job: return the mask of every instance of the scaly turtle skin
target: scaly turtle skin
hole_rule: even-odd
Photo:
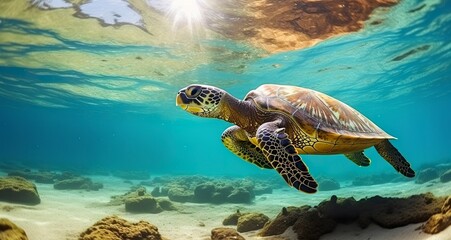
[[[262,168],[276,169],[288,184],[303,192],[310,193],[316,192],[318,185],[310,174],[308,169],[298,154],[343,154],[349,159],[360,166],[368,166],[371,162],[363,153],[364,149],[374,146],[379,154],[399,172],[408,177],[414,177],[415,173],[405,159],[389,141],[394,138],[385,132],[353,108],[325,94],[309,89],[291,86],[267,84],[249,92],[243,100],[238,100],[223,90],[212,86],[202,85],[191,85],[180,90],[177,95],[176,104],[186,111],[198,116],[222,119],[235,124],[224,131],[222,135],[222,142],[230,150],[241,158]]]

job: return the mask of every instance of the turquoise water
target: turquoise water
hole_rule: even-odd
[[[451,5],[449,1],[403,1],[388,12],[382,25],[367,25],[364,30],[332,38],[309,48],[279,53],[267,54],[246,44],[222,39],[199,39],[194,48],[179,44],[119,43],[106,37],[102,40],[83,39],[90,29],[80,29],[79,35],[60,31],[66,26],[60,24],[61,29],[39,25],[30,15],[60,10],[35,9],[12,17],[7,12],[15,9],[0,9],[0,162],[17,163],[42,169],[90,172],[110,170],[143,170],[155,174],[196,174],[238,176],[256,175],[281,181],[274,171],[262,170],[236,157],[221,145],[220,134],[231,124],[215,119],[203,119],[192,116],[175,106],[175,97],[178,90],[192,83],[211,84],[222,88],[239,98],[265,82],[301,86],[326,93],[354,107],[398,140],[392,142],[418,171],[426,164],[451,161],[450,141],[451,64]],[[382,172],[396,172],[371,148],[366,153],[373,160],[370,168],[360,168],[342,156],[303,156],[313,175],[347,179]],[[102,26],[111,32],[132,26],[122,25],[115,28]],[[100,23],[91,19],[77,19],[96,26]],[[76,19],[71,14],[65,17]]]

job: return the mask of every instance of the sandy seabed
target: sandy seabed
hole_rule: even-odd
[[[0,217],[7,218],[25,230],[30,240],[75,240],[85,230],[99,220],[107,216],[116,215],[130,221],[135,222],[145,220],[158,227],[159,231],[164,238],[175,240],[199,240],[210,239],[212,228],[221,227],[224,218],[239,209],[242,212],[259,212],[268,216],[272,219],[280,212],[282,207],[292,206],[315,205],[333,195],[340,197],[353,197],[357,200],[366,197],[377,195],[389,197],[402,197],[420,193],[431,192],[438,196],[451,195],[451,183],[431,182],[419,185],[412,181],[403,183],[393,183],[369,186],[355,187],[346,187],[347,183],[341,183],[345,186],[341,190],[322,192],[311,195],[301,193],[289,187],[274,190],[272,194],[258,195],[252,204],[223,204],[219,205],[190,203],[174,203],[179,211],[166,211],[156,214],[134,214],[125,212],[125,206],[106,206],[112,195],[121,195],[130,190],[131,185],[118,178],[105,176],[90,176],[94,182],[100,182],[104,184],[104,188],[99,191],[71,190],[55,190],[51,184],[36,184],[41,198],[41,204],[34,206],[29,206],[0,202]],[[417,229],[421,223],[393,229],[384,229],[374,224],[363,230],[355,224],[343,225],[338,225],[334,232],[322,236],[321,239],[328,240],[360,240],[365,239],[378,240],[397,239],[420,240],[451,240],[451,226],[437,235],[426,234]],[[247,239],[296,239],[296,234],[289,228],[283,235],[264,237],[257,236],[257,230],[240,234]],[[149,192],[153,187],[147,187]],[[133,183],[139,184],[139,180]]]

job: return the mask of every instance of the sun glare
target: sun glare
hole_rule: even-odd
[[[172,26],[174,30],[182,26],[186,25],[189,29],[192,34],[197,31],[203,26],[203,17],[201,4],[203,0],[171,0],[168,11],[168,15],[172,18]]]

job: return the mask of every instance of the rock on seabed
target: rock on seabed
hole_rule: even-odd
[[[365,228],[373,223],[385,228],[393,228],[405,226],[409,224],[425,222],[433,215],[442,212],[448,213],[450,207],[442,207],[445,202],[445,197],[436,197],[430,193],[426,193],[403,198],[395,198],[375,196],[358,200],[358,201],[353,198],[339,198],[333,195],[330,200],[324,201],[314,208],[310,208],[305,206],[298,208],[294,207],[284,208],[280,214],[273,220],[268,223],[259,233],[260,236],[268,236],[280,234],[291,226],[298,236],[298,239],[319,239],[321,235],[333,231],[336,225],[340,223],[346,223],[357,222],[361,228]],[[446,221],[440,221],[448,224],[450,223]]]
[[[13,223],[9,220],[5,218],[0,218],[0,240],[28,240],[28,238],[24,230]]]
[[[236,230],[232,228],[227,228],[222,227],[218,228],[212,229],[211,234],[211,240],[245,240],[245,238],[240,235]]]
[[[40,198],[35,184],[26,180],[25,178],[19,177],[5,177],[0,179],[0,201],[4,201],[9,202],[30,205],[36,205],[40,203]]]
[[[79,240],[139,240],[163,240],[163,239],[159,232],[157,227],[145,221],[140,221],[136,223],[131,223],[123,219],[116,216],[109,216],[102,219],[89,228],[80,235]]]
[[[444,230],[451,225],[451,197],[448,197],[442,207],[441,212],[434,215],[430,217],[426,223],[422,226],[422,230],[427,233],[434,234],[438,233]]]

